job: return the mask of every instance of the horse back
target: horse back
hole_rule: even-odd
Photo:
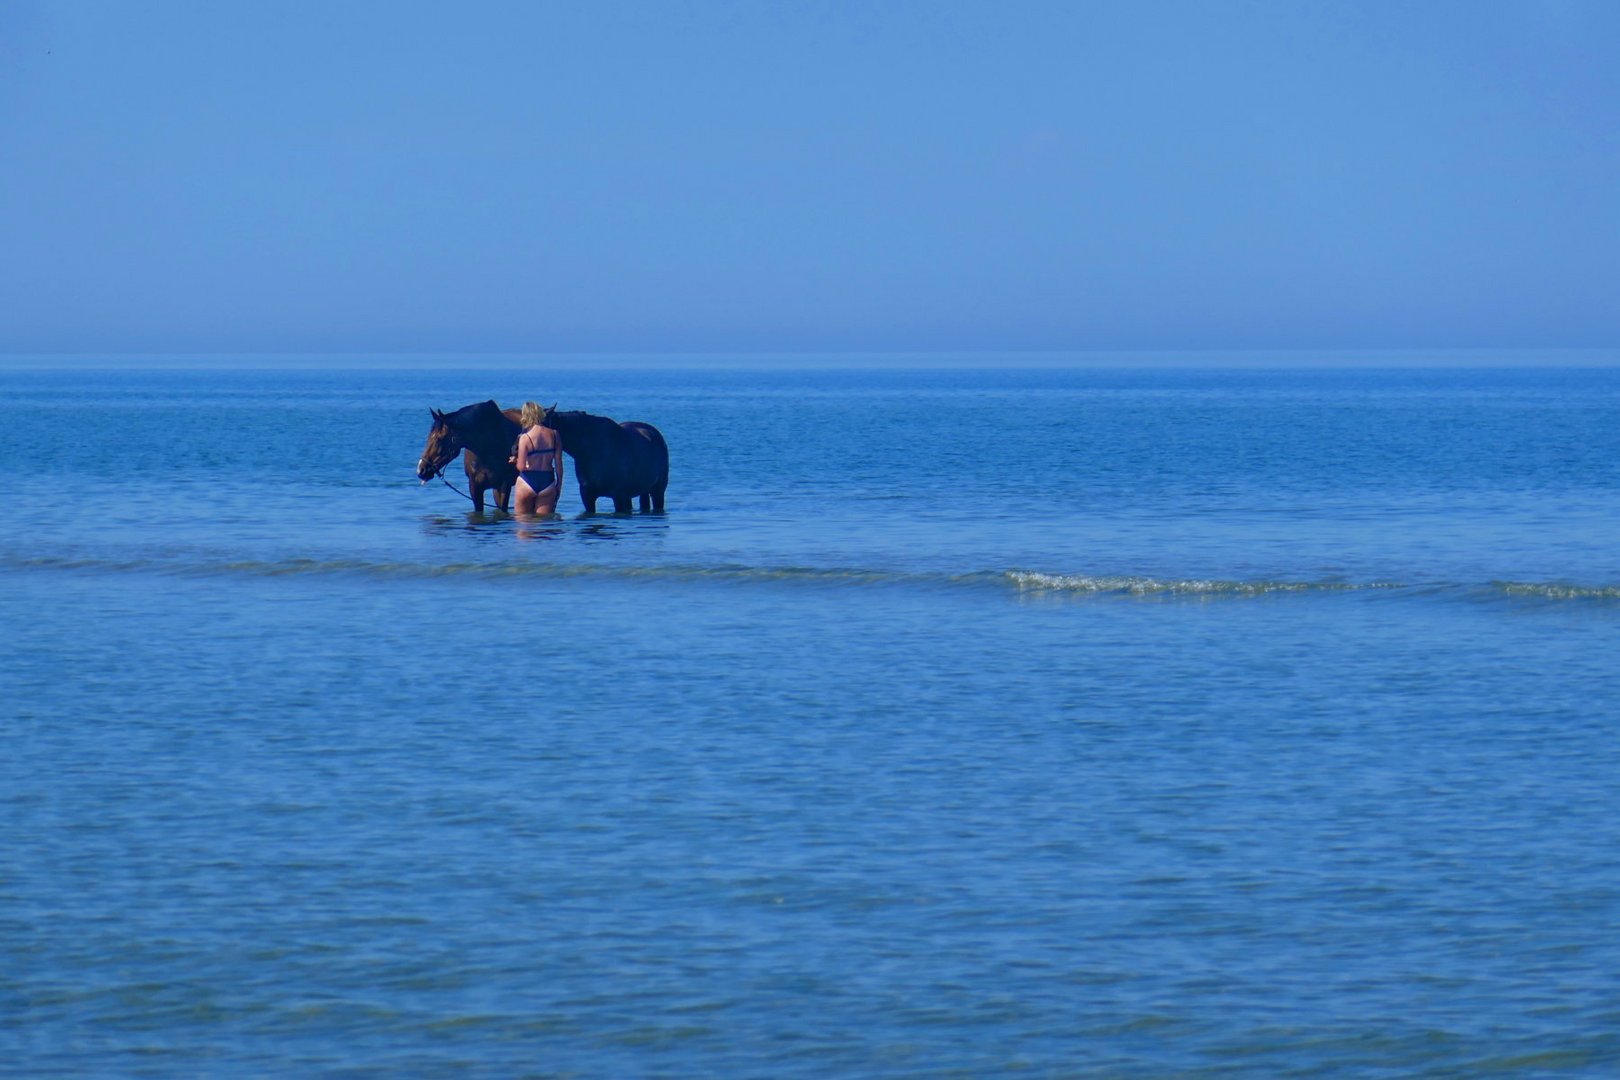
[[[668,465],[668,449],[662,434],[655,426],[639,421],[627,421],[620,424],[621,429],[633,437],[629,443],[637,448],[636,455],[641,465],[652,470],[654,483],[667,479]]]

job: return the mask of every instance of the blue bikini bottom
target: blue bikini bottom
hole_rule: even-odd
[[[557,484],[556,476],[551,472],[544,472],[528,471],[519,473],[519,478],[533,491],[537,494],[543,493]]]

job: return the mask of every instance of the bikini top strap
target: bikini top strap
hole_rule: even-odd
[[[523,433],[522,438],[528,441],[529,449],[527,453],[529,459],[550,454],[555,454],[556,450],[555,446],[546,446],[540,445],[536,436],[532,434],[532,430]]]

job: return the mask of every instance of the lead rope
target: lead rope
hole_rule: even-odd
[[[443,477],[441,472],[439,478],[443,484],[476,506],[476,500],[469,494],[460,490]]]
[[[445,486],[470,502],[476,507],[478,502],[469,494],[456,487],[443,476],[444,467],[442,466],[433,473]]]
[[[448,461],[435,472],[435,476],[440,479],[443,484],[451,490],[457,493],[477,507],[477,501],[469,494],[460,490],[443,477],[443,469],[447,467],[450,462],[456,460],[454,455]],[[561,477],[557,477],[554,483],[559,482]],[[557,459],[554,458],[554,470]],[[497,511],[499,506],[497,501]]]
[[[443,476],[443,468],[441,467],[435,474],[441,481],[448,488],[469,501],[476,507],[478,502],[469,494],[456,487]],[[495,509],[499,510],[498,501]]]

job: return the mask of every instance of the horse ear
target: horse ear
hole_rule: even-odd
[[[430,414],[435,421],[441,421],[444,419],[443,414],[440,410],[430,407]]]

